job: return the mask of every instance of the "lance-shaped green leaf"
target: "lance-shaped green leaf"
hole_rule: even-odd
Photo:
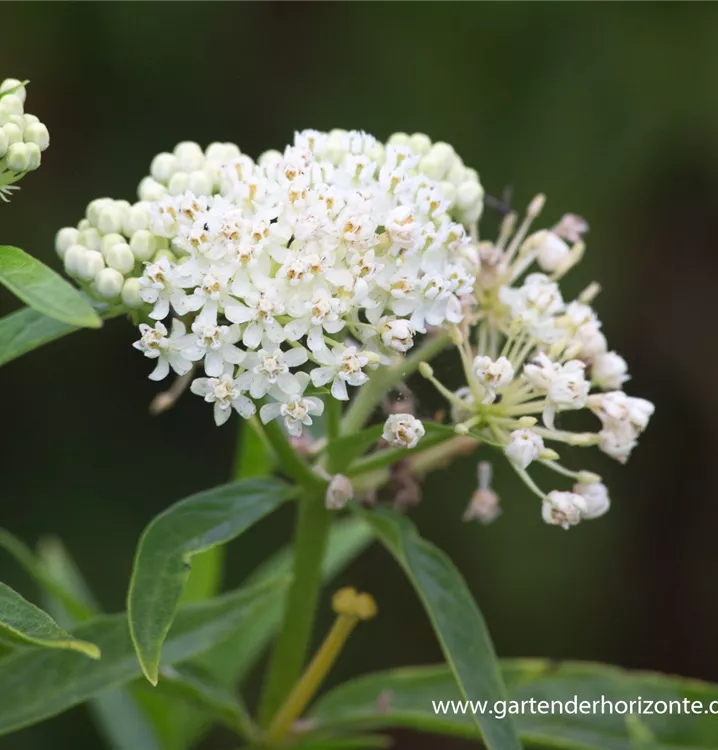
[[[61,628],[48,614],[29,602],[12,589],[4,584],[0,583],[0,628],[10,639],[45,648],[72,650],[94,659],[99,659],[100,651],[94,643],[74,637]]]
[[[234,539],[256,522],[272,512],[298,491],[276,479],[255,479],[237,482],[192,496],[172,506],[154,519],[142,534],[135,559],[128,599],[128,611],[131,635],[145,676],[153,684],[157,683],[162,644],[173,621],[191,566],[191,559],[194,555]]]
[[[471,738],[476,733],[471,716],[473,710],[514,717],[522,740],[527,747],[573,750],[635,750],[636,742],[649,742],[650,750],[705,750],[718,747],[718,726],[713,715],[704,712],[718,697],[718,686],[651,673],[633,672],[610,666],[576,662],[557,663],[546,660],[507,660],[500,663],[509,692],[508,701],[499,704],[475,702],[468,707],[449,668],[444,666],[406,668],[364,676],[341,685],[320,699],[310,715],[319,731],[364,731],[368,729],[407,728],[417,731]],[[640,698],[650,714],[641,715],[639,724],[625,714],[631,702]],[[700,710],[693,714],[676,712],[687,701],[689,705],[698,700]],[[624,701],[622,712],[599,708],[603,698],[614,706]],[[580,701],[588,701],[582,711]]]
[[[24,650],[0,661],[0,682],[4,696],[0,702],[0,734],[7,733],[57,714],[107,689],[125,684],[142,676],[127,626],[127,616],[123,614],[99,617],[77,628],[76,637],[97,643],[104,655],[100,661],[92,662],[74,653],[38,649]],[[163,664],[167,666],[190,659],[220,642],[266,608],[271,607],[285,595],[288,580],[280,579],[252,587],[243,588],[221,597],[182,607],[178,613],[163,649]]]
[[[35,258],[16,247],[8,246],[0,246],[0,282],[30,307],[46,316],[73,326],[97,328],[101,327],[102,322],[90,303],[79,291],[54,271]]]
[[[506,699],[506,691],[496,657],[485,622],[460,573],[444,553],[420,537],[410,521],[387,509],[368,511],[356,508],[356,512],[369,524],[406,573],[423,604],[462,695],[466,699],[496,701]],[[521,746],[511,717],[501,720],[489,713],[472,717],[480,728],[485,744],[492,750],[519,750]]]

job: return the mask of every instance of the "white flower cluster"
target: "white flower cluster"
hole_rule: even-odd
[[[225,422],[233,408],[246,418],[255,412],[255,401],[268,396],[275,401],[259,411],[263,421],[281,416],[291,434],[299,434],[323,408],[322,402],[304,391],[326,387],[336,400],[349,400],[349,389],[366,383],[369,371],[394,359],[413,347],[415,334],[463,318],[462,299],[472,292],[479,266],[476,247],[462,222],[475,222],[481,213],[483,194],[476,172],[465,167],[450,145],[432,142],[425,136],[396,134],[384,145],[366,133],[303,131],[283,152],[267,151],[256,163],[231,144],[211,144],[205,151],[189,141],[155,158],[139,189],[139,203],[101,199],[92,202],[78,227],[59,230],[55,245],[68,273],[82,283],[89,293],[146,313],[155,325],[142,324],[137,348],[158,363],[151,377],[160,380],[172,370],[180,375],[202,365],[207,376],[192,383],[192,390],[214,404],[216,422]]]
[[[512,213],[505,219],[497,242],[479,242],[480,271],[477,275],[474,306],[453,334],[463,362],[468,384],[454,393],[441,384],[426,366],[422,371],[450,401],[457,431],[499,446],[531,489],[542,498],[544,520],[567,528],[581,520],[598,517],[608,509],[608,494],[598,475],[583,471],[574,472],[558,463],[559,454],[544,444],[549,441],[581,446],[595,445],[619,462],[626,462],[655,407],[648,401],[626,395],[621,389],[628,378],[626,361],[609,349],[598,318],[590,303],[599,289],[593,284],[576,300],[565,303],[558,283],[565,273],[579,261],[585,249],[579,235],[588,228],[578,217],[567,215],[556,227],[527,236],[531,224],[544,205],[541,195],[529,206],[526,218],[518,228]],[[572,492],[540,490],[525,470],[535,461],[578,481]],[[586,408],[595,413],[602,425],[596,432],[576,432],[556,427],[557,414]],[[594,387],[607,392],[590,393]]]
[[[0,85],[0,199],[7,201],[11,186],[18,181],[28,172],[37,169],[41,162],[41,154],[49,145],[49,133],[47,127],[34,115],[25,112],[26,89],[24,83],[15,79],[5,79]]]

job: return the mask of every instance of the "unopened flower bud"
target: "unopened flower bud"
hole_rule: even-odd
[[[402,319],[388,320],[380,329],[382,342],[386,347],[402,353],[406,352],[413,347],[413,340],[414,328],[408,320]]]
[[[36,122],[26,127],[24,134],[24,139],[26,143],[35,143],[41,151],[47,150],[50,140],[49,132],[46,126],[40,122]]]
[[[421,375],[426,378],[430,378],[433,377],[433,369],[428,362],[420,362],[418,369]]]
[[[133,270],[135,263],[135,257],[130,247],[126,242],[116,244],[109,249],[105,256],[108,266],[115,269],[124,275],[128,274]]]
[[[138,196],[141,201],[153,202],[158,201],[164,197],[168,191],[164,185],[148,176],[141,181],[138,190]]]
[[[580,483],[574,485],[573,492],[581,496],[585,500],[586,508],[582,515],[585,519],[589,520],[597,518],[605,514],[610,509],[610,500],[606,485],[600,482],[586,484]]]
[[[199,145],[194,142],[187,141],[179,143],[173,151],[177,161],[177,169],[183,172],[190,172],[202,169],[205,163],[205,158],[204,153]]]
[[[125,243],[125,238],[120,233],[111,233],[100,237],[100,250],[105,257],[109,250],[117,244]]]
[[[189,174],[188,179],[187,189],[196,195],[208,195],[212,193],[212,181],[208,175],[203,171],[197,170]]]
[[[16,142],[9,145],[5,158],[5,162],[8,169],[17,173],[28,171],[30,169],[31,157],[29,146],[22,142]]]
[[[135,258],[139,261],[149,261],[157,250],[157,242],[155,236],[149,230],[144,229],[136,232],[132,235],[129,245]]]
[[[338,474],[333,476],[328,486],[325,497],[325,504],[328,509],[333,510],[341,510],[349,501],[353,499],[354,493],[351,482],[348,477]]]
[[[470,181],[465,181],[458,186],[456,198],[457,205],[462,209],[468,209],[478,204],[480,204],[483,198],[483,190],[478,182]]]
[[[410,449],[415,447],[419,441],[425,434],[425,430],[421,421],[410,414],[392,414],[387,419],[384,426],[383,437],[387,442],[394,446]]]
[[[0,159],[5,156],[8,148],[9,143],[8,142],[8,138],[3,128],[0,126]]]
[[[156,155],[153,159],[150,166],[150,174],[157,182],[167,183],[172,175],[178,170],[178,161],[175,155],[167,152],[163,152]]]
[[[430,149],[432,145],[432,141],[426,134],[420,133],[415,133],[408,138],[408,144],[412,151],[417,154],[422,155],[426,154]]]
[[[2,126],[8,145],[12,145],[14,143],[23,143],[23,131],[16,123],[8,122]]]
[[[5,92],[13,91],[12,95],[13,95],[19,98],[23,105],[26,100],[26,89],[21,80],[12,78],[4,79],[0,85],[0,95],[5,94]],[[0,101],[1,100],[11,95],[7,93],[6,96],[0,96]]]
[[[143,306],[143,302],[140,295],[141,287],[138,278],[131,277],[125,280],[121,294],[123,303],[130,309],[137,309]]]
[[[103,234],[118,233],[122,231],[122,225],[123,213],[121,207],[116,205],[114,201],[103,207],[99,212],[98,218],[96,226]]]
[[[57,232],[55,240],[55,248],[57,253],[60,258],[64,258],[66,251],[71,245],[78,244],[79,234],[78,230],[72,227],[64,227]]]
[[[87,251],[87,248],[80,244],[72,244],[64,251],[63,259],[66,272],[71,276],[76,277],[78,276],[78,269],[82,261],[82,258]]]
[[[130,207],[126,213],[123,220],[123,233],[128,236],[132,237],[137,232],[143,230],[147,230],[149,226],[149,207],[147,203],[139,202]]]
[[[547,495],[543,502],[542,513],[543,520],[548,524],[560,526],[565,529],[577,524],[581,521],[587,510],[587,502],[582,496],[575,493],[554,490]]]
[[[85,281],[92,281],[101,270],[105,267],[105,263],[101,253],[94,250],[86,250],[78,259],[76,263],[76,269],[75,276],[79,279]]]
[[[596,357],[591,367],[591,378],[592,382],[602,389],[607,390],[620,389],[625,381],[630,379],[628,372],[628,366],[625,360],[615,352],[606,352]]]
[[[105,299],[111,300],[119,297],[123,288],[124,278],[120,272],[112,268],[105,268],[96,275],[94,285],[99,295]]]
[[[22,115],[23,111],[23,103],[17,93],[12,93],[0,97],[0,118],[1,118],[13,115]]]
[[[553,232],[547,230],[543,230],[528,238],[526,242],[526,246],[536,250],[536,260],[540,268],[547,273],[554,273],[563,267],[569,257],[570,249],[567,243]]]

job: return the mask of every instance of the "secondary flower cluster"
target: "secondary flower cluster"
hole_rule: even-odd
[[[654,408],[648,400],[628,396],[620,389],[629,378],[624,359],[609,349],[598,318],[590,304],[599,289],[594,283],[575,301],[564,301],[558,282],[580,259],[584,250],[580,237],[587,227],[578,217],[567,214],[555,228],[528,235],[531,224],[543,207],[543,195],[531,202],[526,217],[517,229],[515,215],[507,215],[497,241],[478,243],[481,268],[476,280],[474,305],[462,324],[453,328],[453,339],[462,359],[467,385],[453,392],[437,380],[428,364],[421,370],[450,401],[457,431],[500,447],[524,481],[542,500],[545,521],[565,527],[602,515],[609,507],[608,492],[598,476],[588,471],[573,471],[559,464],[559,454],[545,444],[551,441],[574,446],[595,446],[624,464],[647,425]],[[526,471],[534,461],[576,481],[571,491],[541,491]],[[555,426],[559,413],[589,409],[601,422],[596,432],[576,432]]]
[[[145,307],[154,324],[142,323],[137,348],[158,363],[151,378],[162,379],[172,370],[182,376],[195,365],[206,372],[192,383],[191,390],[213,404],[217,424],[225,422],[233,409],[246,418],[255,412],[255,400],[273,398],[259,413],[264,421],[281,416],[290,434],[297,435],[322,411],[323,401],[306,393],[308,387],[327,388],[336,400],[349,400],[348,387],[362,386],[371,370],[409,351],[416,332],[463,320],[462,298],[471,293],[479,266],[475,244],[459,220],[476,222],[481,212],[483,195],[476,173],[466,167],[448,144],[432,143],[426,136],[397,134],[385,146],[366,133],[304,131],[282,152],[266,152],[256,163],[230,144],[213,144],[204,152],[195,144],[185,143],[153,160],[150,176],[141,181],[138,204],[101,199],[92,203],[79,227],[61,229],[55,243],[69,273],[84,283],[88,291],[108,300],[120,297],[129,308]]]
[[[47,127],[34,115],[23,112],[27,93],[22,81],[14,79],[5,79],[0,85],[0,199],[7,201],[13,184],[20,180],[27,172],[37,169],[41,162],[41,154],[49,145],[49,133]]]

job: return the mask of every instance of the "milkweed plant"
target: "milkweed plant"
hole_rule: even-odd
[[[600,287],[592,282],[574,299],[566,299],[560,284],[584,255],[587,223],[574,213],[543,222],[545,197],[539,194],[519,213],[493,200],[502,217],[496,239],[480,233],[486,198],[477,172],[448,144],[421,134],[394,133],[384,143],[363,131],[297,131],[291,143],[253,159],[232,143],[181,143],[153,158],[135,200],[93,199],[77,223],[57,231],[55,248],[71,284],[27,253],[8,246],[0,250],[0,280],[28,306],[0,320],[0,361],[4,363],[72,331],[121,316],[136,328],[135,355],[147,358],[150,380],[163,382],[150,405],[155,416],[185,397],[207,402],[207,429],[240,427],[238,466],[230,483],[181,500],[151,521],[138,542],[125,614],[102,615],[61,543],[44,543],[35,552],[5,531],[0,543],[39,583],[47,612],[0,583],[0,624],[2,632],[0,731],[7,733],[87,702],[110,748],[189,748],[215,723],[233,730],[229,747],[363,748],[388,746],[382,731],[398,727],[475,739],[499,750],[533,746],[605,748],[602,731],[620,748],[664,730],[642,717],[530,717],[518,709],[522,699],[539,695],[596,694],[663,690],[691,696],[712,687],[576,663],[558,665],[540,660],[498,661],[478,607],[450,558],[421,537],[409,517],[425,476],[458,460],[475,463],[478,483],[463,518],[489,524],[502,512],[491,465],[505,460],[524,483],[511,511],[540,514],[554,535],[604,516],[610,505],[608,489],[569,447],[595,448],[622,464],[628,460],[655,409],[649,401],[624,391],[629,379],[627,362],[609,346],[594,306]],[[327,634],[314,633],[319,593],[374,538],[384,545],[408,577],[435,632],[446,663],[367,675],[319,693],[352,630],[380,614],[383,604],[349,586],[333,592],[334,623]],[[50,136],[38,117],[26,113],[26,83],[9,78],[0,85],[0,196],[7,201],[20,180],[39,166]],[[288,502],[297,508],[292,550],[278,552],[239,589],[220,594],[221,547]],[[258,706],[250,712],[240,698],[240,684],[269,647]],[[423,412],[412,391],[424,378],[444,405],[432,415]],[[437,700],[486,701],[487,708],[442,713],[434,707]],[[535,467],[548,468],[555,482],[535,480]]]

